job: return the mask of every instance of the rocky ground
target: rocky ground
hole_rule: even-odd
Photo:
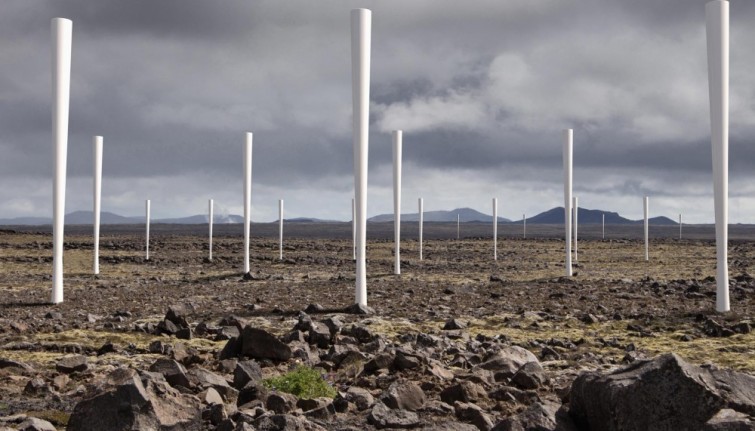
[[[67,235],[65,303],[48,306],[51,284],[51,237],[45,233],[2,231],[0,237],[0,425],[14,429],[117,429],[278,430],[314,429],[353,430],[404,428],[462,430],[469,429],[751,429],[755,408],[755,333],[751,332],[755,307],[755,244],[744,241],[730,245],[731,313],[715,314],[715,256],[712,242],[696,240],[655,239],[649,263],[644,261],[642,243],[630,239],[581,240],[574,278],[563,278],[563,240],[502,238],[495,262],[490,239],[436,239],[425,241],[424,260],[419,262],[416,240],[402,243],[402,275],[393,275],[392,241],[374,239],[368,246],[368,292],[371,315],[344,312],[354,301],[352,248],[349,239],[306,238],[287,240],[283,260],[279,260],[277,240],[252,239],[252,273],[243,276],[241,237],[216,237],[213,261],[208,261],[206,239],[188,234],[153,233],[150,261],[144,261],[142,236],[130,234],[105,235],[101,242],[101,274],[92,276],[91,238],[85,235]],[[262,382],[303,365],[316,368],[336,392],[335,398],[296,398]]]

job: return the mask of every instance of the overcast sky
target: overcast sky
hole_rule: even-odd
[[[252,205],[254,221],[276,220],[278,199],[285,199],[286,216],[350,220],[353,172],[351,129],[350,9],[363,6],[373,10],[368,215],[392,212],[391,130],[404,130],[403,213],[416,212],[417,198],[424,197],[426,211],[470,207],[491,214],[491,197],[499,197],[499,214],[512,219],[563,205],[562,166],[562,128],[574,128],[574,191],[583,207],[616,211],[629,218],[642,218],[642,195],[650,195],[650,216],[683,214],[686,222],[713,222],[713,211],[704,0],[413,0],[347,1],[59,0],[51,1],[1,0],[0,21],[0,217],[51,216],[52,190],[50,19],[57,16],[73,19],[73,55],[66,211],[92,209],[92,135],[104,135],[103,211],[140,216],[144,199],[152,199],[153,218],[204,214],[209,197],[215,199],[217,213],[242,214],[242,155],[245,131],[254,132]],[[755,224],[755,1],[731,0],[730,221]]]

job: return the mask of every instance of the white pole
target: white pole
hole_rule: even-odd
[[[492,198],[493,214],[493,242],[494,260],[497,260],[497,242],[498,236],[497,232],[498,218],[498,203],[497,198]]]
[[[523,238],[526,239],[526,217],[524,213],[522,217],[523,223]]]
[[[368,169],[370,80],[371,36],[371,11],[366,9],[353,9],[351,13],[352,78],[353,114],[354,179],[355,184],[356,246],[356,276],[355,295],[356,303],[363,306],[367,306],[366,265],[366,224]]]
[[[649,224],[648,220],[649,204],[649,197],[645,195],[644,200],[643,210],[644,216],[644,230],[645,252],[645,260],[648,261],[649,259]]]
[[[251,199],[252,177],[252,164],[253,134],[247,131],[244,152],[244,172],[243,195],[244,217],[244,273],[250,273],[250,234],[251,212]]]
[[[401,185],[402,163],[402,130],[397,130],[393,132],[393,187],[394,209],[394,235],[395,249],[394,256],[395,260],[394,267],[394,274],[398,275],[401,273],[400,262],[400,233],[401,227],[400,223],[401,215]]]
[[[284,206],[284,202],[281,198],[279,201],[279,259],[283,261],[283,218]]]
[[[352,213],[352,243],[353,255],[353,259],[356,263],[356,225],[355,210],[356,212],[355,205],[355,200],[353,197],[351,201]]]
[[[423,260],[423,198],[419,198],[418,201],[419,225],[419,260]]]
[[[208,232],[209,238],[209,260],[212,261],[213,257],[212,250],[213,252],[213,234],[214,212],[214,200],[209,198],[208,205],[208,214],[209,212],[208,220],[209,234]]]
[[[460,214],[457,213],[457,242],[460,238]]]
[[[706,24],[711,132],[712,156],[714,187],[714,198],[716,229],[717,279],[716,309],[719,313],[729,311],[728,257],[728,159],[729,99],[729,1],[715,0],[706,4]]]
[[[574,261],[578,263],[578,207],[579,209],[578,201],[578,197],[574,195],[573,200],[573,205],[574,237]]]
[[[682,240],[682,215],[680,212],[679,217],[679,239]]]
[[[605,214],[602,214],[602,239],[605,239]]]
[[[566,276],[572,276],[571,249],[571,215],[572,187],[572,172],[573,150],[573,129],[565,129],[564,134],[563,159],[564,169],[564,182],[565,224],[565,264]]]
[[[93,271],[95,275],[99,275],[99,251],[100,229],[101,197],[102,163],[102,158],[103,140],[102,136],[95,136],[93,140],[94,177],[93,196],[93,218],[94,264]]]
[[[53,285],[51,297],[51,303],[56,304],[63,301],[63,248],[67,157],[70,81],[72,41],[72,21],[64,18],[53,18],[51,23],[52,43],[52,84],[53,96],[52,119],[54,163],[53,188]]]
[[[149,249],[150,225],[151,202],[148,198],[145,202],[145,214],[146,218],[145,231],[145,260],[150,260]]]

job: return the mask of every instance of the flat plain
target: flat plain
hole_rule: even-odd
[[[102,226],[100,275],[93,276],[91,226],[68,227],[65,242],[65,303],[48,306],[51,286],[51,234],[43,228],[16,228],[0,232],[0,359],[28,364],[32,372],[0,367],[0,416],[39,411],[62,427],[76,402],[87,394],[87,386],[118,365],[144,369],[161,356],[148,348],[153,342],[177,343],[176,337],[149,332],[144,325],[159,323],[171,305],[188,304],[191,326],[217,327],[222,318],[232,315],[282,336],[296,325],[299,312],[316,303],[316,318],[338,315],[347,322],[356,322],[397,343],[408,334],[442,334],[444,323],[453,318],[465,323],[469,337],[497,337],[536,353],[553,383],[542,391],[552,394],[584,370],[610,369],[634,359],[672,351],[694,364],[712,364],[755,374],[755,333],[749,332],[755,313],[755,247],[755,228],[733,227],[730,247],[731,313],[715,313],[715,254],[711,227],[685,227],[685,239],[678,240],[678,227],[651,228],[650,261],[643,260],[642,226],[607,226],[607,239],[600,239],[600,226],[581,226],[574,278],[563,277],[564,244],[559,226],[528,226],[528,239],[521,238],[521,225],[499,225],[498,259],[494,261],[489,224],[463,224],[457,241],[455,223],[431,223],[425,226],[424,260],[419,261],[416,225],[407,224],[403,231],[401,275],[393,275],[392,224],[371,224],[367,255],[369,305],[376,311],[372,316],[353,316],[341,312],[354,301],[354,272],[350,224],[287,224],[283,261],[278,258],[277,224],[254,224],[252,230],[250,276],[243,277],[241,225],[215,225],[214,259],[209,261],[205,226],[153,225],[149,261],[144,260],[144,241],[140,226]],[[217,370],[217,356],[226,343],[211,332],[181,342],[197,351],[203,366]],[[73,352],[89,356],[89,370],[58,382],[57,361]],[[262,368],[267,376],[283,373],[288,365],[270,363]],[[29,391],[28,385],[35,377],[49,383],[49,390]],[[342,390],[350,383],[335,376],[330,383]],[[494,410],[500,419],[511,413],[501,406]],[[114,346],[107,354],[96,354],[106,344]]]

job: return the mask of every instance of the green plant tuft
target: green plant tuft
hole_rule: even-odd
[[[268,388],[292,394],[300,398],[307,399],[312,399],[322,397],[335,398],[337,392],[322,376],[318,370],[304,366],[300,366],[295,369],[283,375],[269,378],[263,380],[263,384]]]

